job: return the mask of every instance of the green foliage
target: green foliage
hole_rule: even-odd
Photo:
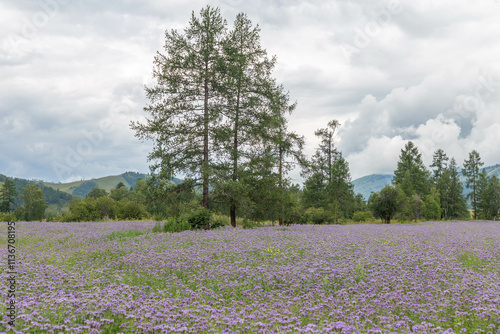
[[[301,206],[295,205],[293,206],[286,206],[286,208],[284,218],[284,225],[301,224],[306,224],[307,222],[305,214],[305,212]]]
[[[184,231],[191,230],[191,225],[186,220],[182,219],[171,219],[167,221],[166,221],[163,226],[162,228],[162,232],[167,233],[176,233]]]
[[[45,215],[45,211],[48,205],[44,200],[43,191],[41,188],[33,184],[28,184],[23,190],[21,198],[24,202],[24,213],[23,220],[29,221],[42,220]]]
[[[221,215],[217,215],[213,214],[211,217],[210,222],[210,228],[213,229],[230,225],[230,218],[226,216]]]
[[[428,195],[426,195],[424,199],[423,206],[424,216],[426,220],[440,220],[441,218],[441,213],[440,198],[439,193],[436,188],[433,187]]]
[[[99,186],[94,182],[92,181],[88,181],[83,183],[74,189],[72,193],[75,196],[82,197],[86,197],[88,193],[92,191],[92,189],[93,189]]]
[[[466,186],[472,190],[467,196],[468,199],[472,200],[474,216],[474,219],[477,219],[477,212],[478,214],[477,205],[477,200],[478,184],[480,172],[480,167],[484,165],[484,164],[481,160],[479,153],[475,149],[469,153],[469,159],[464,161],[464,165],[462,171],[463,174],[466,178]]]
[[[114,231],[111,233],[105,236],[104,237],[112,241],[113,240],[119,240],[125,238],[131,238],[139,236],[144,234],[144,232],[140,230],[134,229],[130,229],[128,230],[124,230]]]
[[[409,199],[415,194],[419,195],[421,197],[425,196],[429,190],[429,173],[423,163],[421,154],[412,141],[409,141],[401,151],[398,163],[397,168],[394,172],[393,185],[399,185],[402,190]]]
[[[322,140],[311,161],[306,164],[303,175],[307,177],[304,188],[303,195],[303,206],[321,208],[332,213],[334,222],[338,222],[341,219],[351,217],[354,212],[357,201],[354,194],[348,163],[336,149],[333,142],[336,130],[340,125],[338,121],[334,120],[329,122],[327,128],[317,130],[315,134]]]
[[[257,227],[258,227],[258,223],[257,225],[254,221],[248,219],[244,219],[242,224],[242,228],[245,229],[253,229]]]
[[[109,194],[106,191],[106,190],[96,187],[94,187],[86,196],[86,198],[92,198],[96,199],[101,197],[105,197]]]
[[[443,219],[460,219],[466,217],[470,218],[465,198],[463,194],[463,186],[461,182],[457,165],[455,159],[452,158],[448,166],[437,181],[437,186],[440,196]]]
[[[148,215],[147,211],[144,205],[138,202],[134,201],[127,200],[125,201],[119,202],[118,211],[118,218],[123,219],[140,220],[146,218]]]
[[[208,229],[210,226],[211,212],[207,209],[204,209],[204,208],[194,212],[188,217],[187,221],[192,229],[194,230],[201,229]]]
[[[110,194],[109,196],[113,199],[117,201],[119,201],[126,198],[129,193],[129,192],[125,186],[120,186],[120,187],[113,189],[111,189]]]
[[[15,205],[15,199],[18,194],[16,190],[16,187],[14,183],[11,179],[7,179],[3,184],[0,190],[0,212],[6,212],[10,214],[12,209],[14,209]]]
[[[481,219],[486,219],[491,220],[497,218],[499,214],[500,208],[500,183],[499,179],[495,176],[488,177],[484,168],[479,177],[478,183],[477,198],[478,202],[477,205],[480,211],[479,215]]]
[[[371,211],[358,211],[354,213],[352,219],[355,222],[362,222],[371,221],[375,220],[375,219]]]
[[[379,217],[387,224],[389,224],[392,218],[400,211],[405,197],[403,191],[397,187],[387,185],[378,193],[373,193],[369,200],[368,204],[375,217]]]
[[[312,208],[308,208],[305,212],[305,218],[308,223],[317,224],[331,224],[335,222],[335,218],[333,213],[322,208],[318,208],[310,207]]]
[[[14,212],[10,213],[1,213],[0,211],[0,222],[14,222],[18,221],[16,216]]]

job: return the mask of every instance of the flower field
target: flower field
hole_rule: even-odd
[[[226,228],[210,231],[188,231],[174,234],[150,232],[155,223],[107,222],[103,223],[16,223],[16,245],[19,262],[17,327],[11,328],[5,315],[0,323],[0,332],[27,333],[500,333],[500,222],[471,222],[427,223],[408,225],[372,225],[267,227],[249,230]],[[1,239],[2,265],[2,280],[6,282],[7,237]],[[7,301],[7,291],[2,289],[2,298]],[[6,236],[6,223],[2,227],[2,235]]]

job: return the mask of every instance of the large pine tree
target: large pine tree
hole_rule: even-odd
[[[14,183],[11,179],[7,179],[2,186],[0,190],[0,212],[6,212],[10,214],[11,213],[11,209],[13,209],[15,203],[15,199],[18,194],[16,190],[16,187]]]
[[[401,151],[397,167],[394,174],[393,184],[400,186],[408,198],[412,197],[413,195],[417,195],[422,198],[429,192],[429,173],[425,167],[424,163],[423,163],[421,154],[412,141],[409,141]]]
[[[484,164],[481,160],[479,153],[475,150],[469,153],[469,159],[465,160],[462,172],[466,179],[466,186],[472,190],[467,196],[467,198],[472,200],[474,215],[474,220],[477,219],[477,202],[478,182],[480,174],[480,167],[484,165]]]
[[[455,159],[452,158],[446,169],[443,172],[441,176],[438,180],[438,187],[440,190],[441,207],[443,211],[443,218],[448,219],[457,219],[466,217],[468,214],[466,201],[463,194],[463,186],[460,178],[460,174]]]
[[[150,102],[144,110],[150,115],[144,123],[132,122],[131,126],[140,139],[154,140],[155,145],[148,159],[155,163],[150,167],[160,180],[170,180],[174,175],[183,174],[202,186],[203,206],[209,208],[209,185],[216,163],[215,155],[217,132],[221,119],[221,95],[218,88],[221,75],[220,62],[223,57],[222,42],[226,35],[226,23],[219,10],[208,6],[201,10],[199,18],[193,13],[188,27],[181,33],[175,30],[165,32],[165,54],[158,52],[155,58],[153,75],[157,82],[155,86],[145,88]]]

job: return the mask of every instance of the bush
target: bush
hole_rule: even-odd
[[[184,231],[189,230],[191,230],[191,226],[186,220],[180,219],[172,219],[170,220],[165,222],[163,226],[162,231],[165,233],[175,233]]]
[[[248,219],[244,219],[242,225],[243,229],[252,229],[256,227],[257,227],[255,223]]]
[[[3,222],[13,222],[17,221],[17,219],[14,213],[7,214],[7,213],[4,214],[0,213],[0,221]]]
[[[305,213],[306,219],[306,221],[311,223],[314,224],[330,224],[334,222],[334,217],[332,213],[323,209],[324,208],[316,208],[312,207],[307,209]]]
[[[294,207],[289,211],[285,213],[284,218],[284,222],[283,220],[284,225],[299,224],[305,224],[307,223],[306,218],[304,214],[304,211],[299,207]]]
[[[373,215],[370,211],[356,211],[351,219],[355,222],[362,222],[371,221],[375,220],[375,219]]]
[[[226,225],[230,225],[230,221],[229,217],[220,215],[212,215],[211,219],[210,220],[210,228],[213,229],[214,229],[226,226]]]
[[[210,226],[211,212],[207,209],[203,209],[196,211],[189,216],[187,220],[189,224],[193,230],[200,229],[208,229]]]
[[[121,205],[120,204],[118,218],[123,219],[140,220],[148,216],[147,210],[143,204],[132,201],[127,201]]]

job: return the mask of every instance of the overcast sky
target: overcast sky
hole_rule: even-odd
[[[130,120],[143,120],[146,101],[143,86],[151,83],[152,60],[157,50],[162,51],[165,30],[185,28],[193,10],[197,13],[207,4],[219,6],[230,28],[237,13],[244,12],[261,28],[262,46],[278,58],[275,75],[299,106],[290,119],[290,128],[306,137],[306,152],[310,157],[318,143],[313,132],[325,126],[330,119],[338,119],[342,125],[336,140],[350,166],[353,179],[369,174],[394,172],[401,149],[408,140],[413,140],[423,154],[425,164],[430,165],[434,150],[441,148],[461,165],[471,150],[477,149],[486,165],[500,164],[500,19],[500,3],[494,0],[465,1],[455,0],[390,1],[380,0],[277,0],[265,1],[221,0],[217,1],[159,0],[139,1],[121,0],[2,0],[0,6],[0,173],[10,176],[59,182],[99,177],[131,171],[148,172],[147,156],[152,143],[141,143],[129,127]]]

